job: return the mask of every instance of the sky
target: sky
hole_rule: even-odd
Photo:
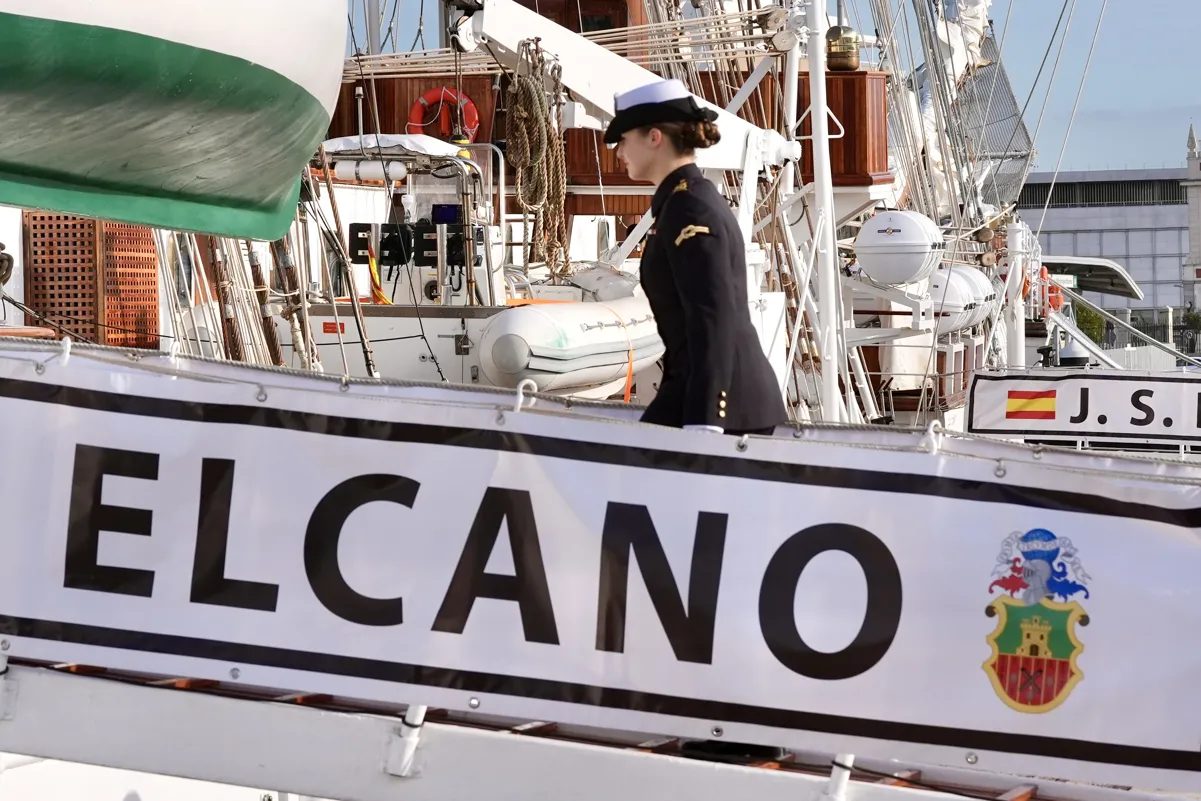
[[[1037,172],[1055,170],[1078,91],[1083,90],[1064,153],[1061,170],[1080,170],[1184,167],[1188,124],[1201,121],[1201,92],[1191,92],[1197,53],[1188,46],[1189,36],[1166,36],[1171,31],[1195,31],[1201,27],[1201,0],[1068,0],[1075,8],[1035,146],[1038,153],[1034,167]],[[1037,126],[1060,42],[1057,38],[1037,87],[1034,82],[1064,4],[1059,0],[994,0],[989,13],[996,37],[1000,40],[1009,14],[1003,57],[1020,108],[1035,89],[1024,118],[1032,134]],[[424,9],[425,47],[437,47],[437,0],[399,0],[398,24],[401,52],[412,48],[419,15]],[[363,0],[347,0],[356,20],[354,35],[365,49]],[[1105,11],[1087,75],[1084,69],[1103,2]],[[870,19],[867,0],[849,0],[861,9],[860,19]],[[398,0],[379,0],[390,18]],[[353,51],[348,34],[348,53]]]
[[[1187,45],[1188,38],[1166,35],[1172,31],[1192,31],[1201,26],[1201,3],[1196,0],[1108,0],[1099,34],[1064,157],[1063,170],[1184,167],[1189,123],[1201,122],[1201,94],[1191,90],[1198,54]],[[1078,0],[1036,148],[1039,153],[1035,170],[1054,171],[1080,84],[1103,0]],[[1056,0],[995,0],[989,14],[999,40],[1009,5],[1013,4],[1003,56],[1020,107],[1029,93],[1063,3]],[[1033,134],[1057,48],[1057,43],[1024,120]]]

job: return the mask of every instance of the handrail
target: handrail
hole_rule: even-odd
[[[1201,367],[1201,361],[1185,355],[1171,346],[1157,340],[1089,301],[1079,294],[1064,286],[1057,279],[1049,278],[1052,282],[1056,284],[1067,297],[1090,308],[1098,313],[1104,318],[1113,322],[1117,325],[1139,337],[1158,349],[1185,361],[1194,366]]]

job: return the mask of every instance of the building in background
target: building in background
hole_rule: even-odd
[[[1193,286],[1193,292],[1189,297],[1193,302],[1193,310],[1201,310],[1201,155],[1194,127],[1190,125],[1187,143],[1187,178],[1182,184],[1187,195],[1187,227],[1185,243],[1185,250],[1188,255],[1184,267],[1184,273]]]
[[[1098,257],[1111,260],[1124,268],[1142,291],[1143,299],[1084,291],[1085,298],[1104,308],[1114,310],[1129,309],[1132,323],[1146,325],[1166,319],[1166,307],[1173,308],[1175,321],[1196,305],[1197,270],[1190,266],[1190,223],[1190,215],[1198,232],[1191,239],[1201,246],[1201,182],[1190,191],[1185,185],[1192,169],[1201,180],[1201,161],[1190,156],[1189,169],[1120,170],[1061,172],[1052,184],[1052,173],[1032,173],[1019,197],[1018,208],[1023,218],[1036,230],[1045,256]],[[1190,214],[1189,191],[1199,195]]]

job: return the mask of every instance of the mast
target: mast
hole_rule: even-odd
[[[838,325],[839,278],[836,263],[837,258],[835,236],[836,215],[832,187],[832,170],[830,161],[826,81],[826,33],[830,29],[825,0],[810,0],[808,7],[808,47],[810,94],[809,116],[812,127],[812,159],[814,171],[814,210],[820,223],[816,227],[817,238],[814,243],[816,252],[819,325],[821,332],[821,401],[823,422],[832,423],[845,422],[840,409],[842,402],[839,381],[841,370],[841,332]]]
[[[368,55],[375,55],[381,53],[381,16],[379,0],[365,0],[366,14],[366,26]]]

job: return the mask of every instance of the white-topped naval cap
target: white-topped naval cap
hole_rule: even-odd
[[[620,111],[638,105],[664,102],[687,98],[691,94],[685,85],[681,80],[673,78],[654,82],[614,95],[615,111]]]

